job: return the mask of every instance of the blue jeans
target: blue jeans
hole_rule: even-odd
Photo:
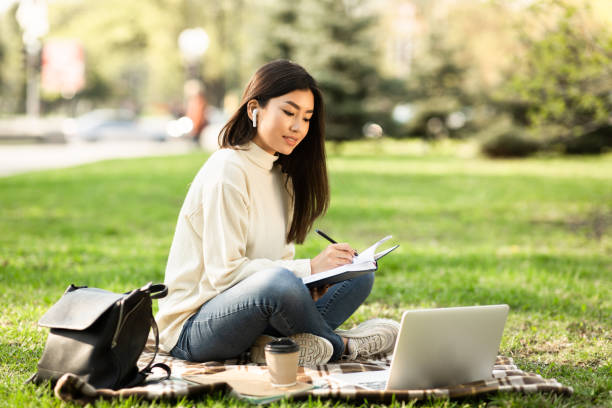
[[[334,350],[331,360],[339,360],[344,350],[343,339],[333,331],[349,318],[368,296],[374,283],[374,272],[356,278],[335,284],[318,301],[314,302],[309,291],[299,278],[290,271],[282,268],[275,268],[259,272],[247,278],[203,304],[197,312],[187,320],[182,329],[178,342],[170,353],[175,357],[191,361],[203,361],[222,360],[236,357],[250,348],[258,336],[265,334],[276,336],[287,336],[299,333],[311,333],[329,340]]]

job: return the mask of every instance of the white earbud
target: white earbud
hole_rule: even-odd
[[[257,117],[258,109],[254,109],[252,113],[253,119],[253,126],[254,128],[257,127]]]

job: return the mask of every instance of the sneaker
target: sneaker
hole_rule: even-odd
[[[292,340],[297,343],[300,348],[298,362],[298,366],[313,367],[319,365],[326,364],[330,359],[333,353],[333,346],[327,339],[308,333],[299,333],[288,337]],[[257,338],[250,351],[250,359],[253,363],[262,364],[266,364],[264,347],[269,343],[277,339],[268,335],[262,335]]]
[[[254,344],[251,346],[250,353],[250,361],[257,364],[266,364],[264,347],[269,343],[276,340],[277,338],[272,336],[266,335],[261,335],[256,339]]]
[[[299,357],[299,366],[311,367],[326,364],[332,356],[334,350],[331,342],[324,338],[308,333],[302,333],[293,335],[288,337],[298,344],[300,348]]]
[[[388,353],[392,351],[395,345],[396,339],[399,332],[400,324],[394,320],[386,319],[371,319],[350,330],[335,330],[336,334],[348,339],[346,350],[346,358],[353,360],[359,357],[366,358],[378,354]]]

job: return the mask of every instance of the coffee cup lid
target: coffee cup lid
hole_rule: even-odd
[[[299,346],[294,341],[289,338],[285,337],[286,338],[280,338],[272,342],[268,343],[265,347],[265,351],[268,351],[276,353],[291,353],[299,351]]]

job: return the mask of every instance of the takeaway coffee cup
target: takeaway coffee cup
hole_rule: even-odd
[[[281,338],[266,345],[264,349],[266,361],[268,367],[270,378],[272,385],[279,387],[288,387],[296,384],[298,361],[299,347],[295,342],[288,338]]]

